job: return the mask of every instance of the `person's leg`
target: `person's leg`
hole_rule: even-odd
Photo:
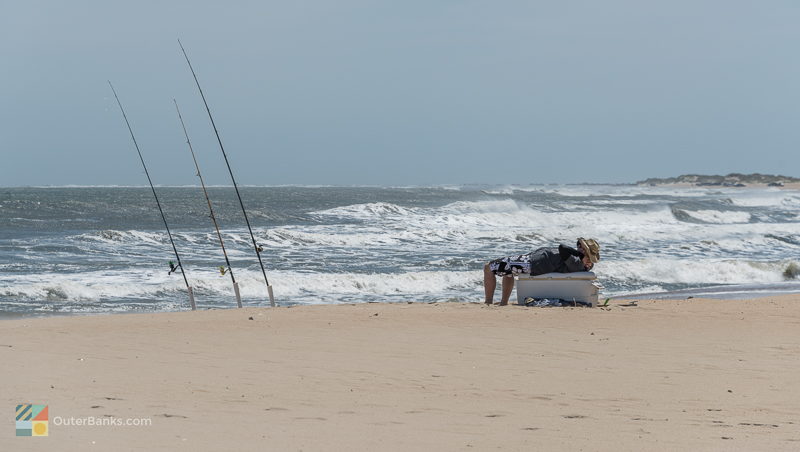
[[[487,305],[491,305],[493,301],[493,297],[496,286],[496,278],[494,274],[490,269],[488,262],[484,267],[484,278],[485,298],[485,302]]]
[[[503,306],[507,305],[514,286],[514,279],[513,275],[503,276],[502,285],[502,296],[501,300],[500,305]]]

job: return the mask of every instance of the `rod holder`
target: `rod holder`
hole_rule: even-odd
[[[270,300],[271,307],[275,307],[276,305],[274,298],[272,285],[268,285],[267,287]]]
[[[190,303],[191,307],[192,310],[196,310],[196,305],[193,293],[193,290],[191,286],[187,286],[187,289]]]
[[[238,308],[242,308],[242,303],[238,283],[233,283],[233,286],[235,294],[238,307]]]

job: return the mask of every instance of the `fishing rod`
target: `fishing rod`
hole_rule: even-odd
[[[220,267],[220,274],[229,273],[231,278],[237,302],[238,307],[242,308],[241,298],[238,284],[235,279],[234,275],[226,250],[211,202],[194,152],[183,120],[177,102],[173,99],[186,139],[190,151],[197,171],[196,175],[199,177],[202,189],[206,198],[211,218],[217,234],[220,245],[224,255],[227,267]]]
[[[112,84],[108,81],[128,128],[146,175],[161,216],[178,263],[176,267],[171,261],[169,274],[173,273],[179,268],[187,288],[190,303],[192,310],[196,310],[196,306],[192,288],[189,283],[185,272],[181,262],[180,257],[175,244],[164,213],[154,187],[139,147],[127,117],[117,94]]]
[[[256,242],[244,205],[223,145],[205,97],[194,70],[191,64],[187,54],[179,39],[178,42],[193,76],[203,101],[225,161],[246,222],[251,238],[267,287],[271,306],[275,307],[272,285],[269,284],[261,255],[262,248]]]

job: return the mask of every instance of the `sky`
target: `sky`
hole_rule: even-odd
[[[107,80],[113,81],[156,185],[186,185],[198,183],[173,102],[178,101],[207,184],[224,185],[231,183],[204,107],[176,39],[182,40],[202,85],[238,182],[250,185],[380,185],[618,183],[690,173],[715,174],[760,172],[800,177],[800,3],[793,1],[624,0],[550,1],[404,0],[182,1],[32,1],[0,3],[0,186],[77,185],[145,185],[146,179]]]

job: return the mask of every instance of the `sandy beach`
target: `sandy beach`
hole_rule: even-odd
[[[0,444],[2,450],[390,450],[797,450],[800,446],[800,388],[796,385],[800,362],[800,295],[752,300],[704,300],[613,302],[608,309],[498,307],[464,303],[339,305],[5,320],[0,323],[3,394],[8,416]],[[49,437],[14,437],[13,406],[22,403],[49,405]],[[149,419],[149,425],[131,426],[63,425],[78,417],[132,420]]]

